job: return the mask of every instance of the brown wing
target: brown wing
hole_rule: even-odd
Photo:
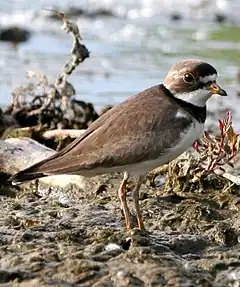
[[[129,99],[107,112],[92,124],[81,137],[77,139],[67,147],[53,156],[33,166],[26,170],[27,173],[51,174],[78,173],[84,169],[93,169],[99,167],[104,167],[121,166],[146,160],[152,159],[164,152],[167,148],[171,147],[179,136],[183,127],[187,127],[191,122],[191,118],[184,117],[176,121],[175,116],[179,108],[177,104],[164,94],[162,87],[158,85],[144,91]],[[175,134],[171,134],[174,128]]]

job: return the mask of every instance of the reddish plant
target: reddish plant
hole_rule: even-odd
[[[240,134],[235,133],[232,124],[232,115],[231,111],[227,111],[223,119],[219,120],[219,124],[220,136],[216,136],[205,131],[200,141],[196,141],[193,146],[200,156],[200,164],[196,171],[212,172],[218,169],[224,171],[224,165],[229,165],[233,168],[233,160],[239,150]]]

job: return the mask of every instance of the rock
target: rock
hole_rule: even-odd
[[[3,118],[3,114],[1,108],[0,109],[0,137],[3,132],[5,128],[4,119]]]
[[[93,11],[88,11],[90,12],[86,13],[86,17],[92,18],[103,17],[116,17],[115,13],[107,9],[101,8]]]
[[[40,161],[54,154],[55,151],[40,144],[32,139],[28,138],[10,138],[5,140],[0,140],[0,172],[5,173],[11,175],[30,166],[31,165]],[[37,192],[41,195],[52,195],[57,197],[62,200],[65,204],[69,198],[77,198],[74,196],[69,195],[71,194],[79,194],[79,190],[84,189],[86,181],[84,177],[75,175],[59,175],[55,176],[51,176],[44,178],[40,179],[37,188]],[[68,198],[67,194],[69,194]]]
[[[58,92],[62,92],[62,97],[56,99],[49,105],[43,108],[46,103],[41,99],[46,99],[46,94],[41,94],[43,95],[33,97],[30,102],[21,102],[17,108],[12,105],[8,107],[0,113],[0,130],[2,121],[5,127],[5,128],[18,126],[23,127],[32,127],[40,124],[51,129],[57,128],[60,129],[85,129],[94,121],[99,117],[92,103],[71,99],[74,94],[74,88],[69,82],[65,88],[61,88]],[[20,93],[20,90],[15,92],[16,96]]]
[[[92,104],[87,102],[82,101],[73,99],[69,103],[69,105],[66,105],[64,110],[63,108],[64,115],[64,119],[68,122],[69,128],[78,129],[85,129],[99,117],[94,108]]]
[[[178,21],[182,20],[182,16],[178,13],[173,13],[170,15],[170,19],[173,21]]]
[[[226,22],[227,21],[227,17],[225,15],[218,13],[217,12],[214,16],[215,23],[216,22],[221,24]]]
[[[10,138],[0,142],[0,156],[1,156],[0,160],[1,162],[0,171],[10,174],[13,174],[29,166],[54,154],[56,152],[48,148],[29,138]]]
[[[237,76],[236,77],[237,83],[239,83],[240,85],[240,67],[237,72]]]
[[[99,115],[100,116],[107,112],[109,110],[113,108],[113,105],[107,105],[105,106],[100,110]]]
[[[110,10],[102,8],[97,9],[93,10],[86,10],[81,8],[75,7],[70,7],[64,11],[64,14],[68,16],[69,18],[74,17],[83,17],[90,18],[94,19],[100,17],[116,17],[115,13]],[[60,20],[59,16],[57,15],[56,11],[53,10],[49,16],[49,18],[53,19],[54,20]]]
[[[17,44],[21,42],[26,42],[30,37],[30,33],[28,30],[21,28],[13,26],[13,27],[2,28],[0,31],[0,41],[13,42],[11,43]]]

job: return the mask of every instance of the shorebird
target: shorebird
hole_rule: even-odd
[[[206,101],[214,94],[227,96],[226,92],[216,83],[217,73],[214,67],[203,61],[190,59],[178,62],[170,69],[163,83],[149,88],[126,100],[105,113],[92,123],[84,133],[67,147],[48,158],[14,175],[9,179],[14,184],[19,184],[23,182],[51,175],[68,174],[75,174],[89,177],[111,172],[123,172],[124,176],[118,191],[118,194],[124,215],[127,229],[133,228],[131,217],[126,198],[126,186],[129,176],[137,177],[137,183],[132,192],[132,197],[136,212],[139,230],[145,229],[139,204],[139,191],[146,173],[173,160],[186,150],[201,136],[206,118]]]

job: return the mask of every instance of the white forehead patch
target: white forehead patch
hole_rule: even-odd
[[[217,74],[211,74],[213,75],[209,75],[204,77],[199,77],[200,82],[205,83],[209,82],[213,82],[216,81],[217,77]]]

